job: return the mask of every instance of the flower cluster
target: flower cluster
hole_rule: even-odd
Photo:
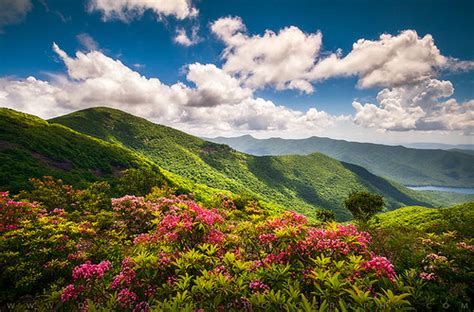
[[[74,280],[83,279],[89,281],[94,278],[98,279],[102,278],[105,272],[111,269],[111,262],[106,260],[101,262],[98,264],[92,264],[91,261],[86,261],[84,264],[80,265],[73,269],[72,276]]]
[[[378,276],[385,276],[392,280],[394,279],[396,272],[395,274],[394,268],[392,264],[386,257],[382,257],[373,255],[371,260],[368,261],[362,264],[363,268],[370,271],[374,271],[377,275]]]
[[[269,286],[262,282],[258,280],[252,280],[249,285],[249,288],[254,292],[265,291],[270,289]]]
[[[27,219],[35,218],[42,212],[37,205],[32,204],[25,202],[21,202],[10,199],[8,192],[0,192],[0,233],[17,229],[20,225],[21,221]]]
[[[155,212],[159,211],[159,206],[149,201],[145,201],[144,197],[128,196],[124,196],[124,197],[112,199],[112,207],[115,213],[114,217],[117,221],[117,225],[125,229],[132,234],[137,234],[149,229],[152,225],[152,221],[155,217]]]

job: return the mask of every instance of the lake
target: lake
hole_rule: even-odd
[[[414,190],[425,191],[439,191],[450,192],[468,194],[474,194],[474,188],[468,188],[452,187],[432,186],[408,186],[406,187]]]

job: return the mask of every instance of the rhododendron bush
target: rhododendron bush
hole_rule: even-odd
[[[419,291],[426,283],[437,282],[440,267],[447,261],[438,254],[428,255],[419,263],[427,268],[398,271],[386,255],[374,253],[372,237],[352,224],[319,223],[293,211],[287,211],[278,215],[270,215],[254,201],[236,205],[229,196],[217,196],[210,208],[197,202],[189,195],[157,195],[141,197],[129,195],[110,199],[109,208],[100,197],[101,208],[96,211],[90,201],[81,211],[68,207],[54,207],[56,201],[43,203],[37,193],[33,198],[24,193],[14,199],[7,193],[0,193],[1,233],[1,302],[20,302],[28,295],[32,295],[38,307],[47,303],[60,310],[169,311],[213,311],[242,310],[246,311],[303,310],[399,310],[411,307]],[[470,244],[458,244],[458,250],[472,252]]]

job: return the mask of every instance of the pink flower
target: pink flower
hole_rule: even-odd
[[[372,259],[364,263],[363,263],[362,267],[367,270],[371,270],[376,272],[377,276],[381,276],[386,275],[389,279],[393,280],[395,276],[396,272],[395,274],[394,268],[390,261],[386,258],[385,257],[373,256]]]
[[[167,279],[166,283],[169,285],[174,285],[178,280],[176,276],[172,275],[173,276],[169,276]]]
[[[65,302],[77,298],[79,292],[72,283],[71,285],[66,286],[63,291],[61,295],[61,301]]]
[[[221,232],[217,230],[211,230],[207,235],[204,240],[205,242],[213,244],[221,244],[224,240],[224,234]]]
[[[134,292],[130,291],[126,288],[119,292],[118,297],[119,305],[124,308],[129,308],[135,303],[137,299],[137,295]]]
[[[103,261],[98,264],[93,264],[89,261],[87,261],[83,264],[78,266],[73,269],[72,276],[74,280],[83,279],[90,281],[92,277],[98,278],[102,278],[105,272],[111,269],[111,265],[110,261]]]
[[[436,280],[436,275],[433,273],[431,273],[423,272],[419,274],[419,277],[424,280],[429,281]]]
[[[269,286],[258,280],[252,280],[249,285],[249,287],[253,292],[264,291],[269,289]]]
[[[259,240],[261,244],[268,244],[273,242],[277,240],[277,237],[273,234],[260,234],[258,237]]]
[[[143,301],[138,304],[137,304],[133,310],[133,312],[146,312],[150,311],[150,307],[148,303],[149,302]]]

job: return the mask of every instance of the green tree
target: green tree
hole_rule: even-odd
[[[127,195],[144,196],[150,193],[153,187],[158,187],[162,186],[165,182],[165,180],[159,169],[152,170],[150,169],[126,169],[123,173],[119,181],[118,189],[121,195]]]
[[[356,220],[360,222],[365,223],[369,220],[378,212],[382,211],[384,205],[384,201],[383,196],[376,194],[372,194],[368,192],[352,192],[349,196],[344,202],[345,207],[350,211]]]
[[[322,222],[326,222],[335,221],[336,216],[334,211],[332,211],[328,209],[318,209],[316,212],[316,217]]]

